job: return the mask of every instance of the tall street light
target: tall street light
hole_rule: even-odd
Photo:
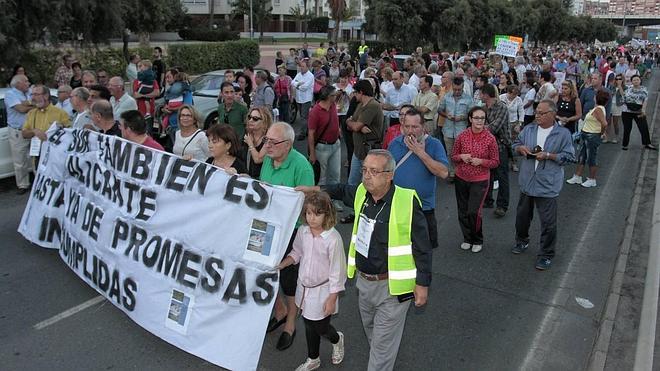
[[[252,39],[254,38],[253,21],[253,0],[251,0],[249,1],[250,9],[250,20],[249,18],[250,26],[250,39]]]

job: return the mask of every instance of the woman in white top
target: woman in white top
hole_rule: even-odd
[[[195,109],[189,105],[183,105],[178,112],[178,118],[179,128],[175,135],[175,140],[173,150],[174,154],[182,157],[187,160],[205,161],[209,156],[208,139],[204,131],[200,130],[198,126],[198,115]]]
[[[512,140],[514,142],[522,128],[522,124],[525,114],[523,106],[523,102],[519,95],[519,88],[515,85],[508,85],[506,88],[506,92],[500,95],[499,99],[506,104],[508,108],[509,123]],[[518,172],[518,168],[515,157],[511,157],[511,167],[514,172]]]

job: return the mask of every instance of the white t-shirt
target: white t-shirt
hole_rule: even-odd
[[[545,143],[549,135],[553,128],[553,126],[549,126],[551,127],[545,129],[539,126],[537,128],[537,142],[536,140],[537,145],[541,147],[544,152],[545,152]],[[538,159],[535,163],[535,169],[538,167],[539,163]]]
[[[536,94],[536,90],[534,88],[530,88],[525,95],[523,102],[524,106],[530,102],[534,102]],[[534,105],[532,104],[525,108],[525,115],[529,116],[533,116],[534,114]]]
[[[181,134],[181,130],[177,130],[175,136],[175,142],[173,148],[173,153],[180,156],[191,155],[194,160],[205,162],[210,156],[208,146],[208,139],[204,131],[200,130],[187,137],[183,137]]]

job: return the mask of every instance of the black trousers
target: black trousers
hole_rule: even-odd
[[[644,145],[651,144],[650,135],[647,120],[645,115],[641,117],[634,113],[622,112],[622,120],[624,128],[623,139],[622,146],[627,147],[629,143],[633,120],[634,120],[638,128],[642,138],[642,144]]]
[[[354,148],[353,138],[352,134],[353,132],[348,129],[347,122],[347,115],[340,115],[339,118],[340,126],[342,134],[342,139],[346,147],[346,157],[348,161],[348,170],[347,174],[350,174],[351,159],[353,154]]]
[[[437,222],[434,209],[429,210],[423,210],[428,226],[429,235],[432,249],[438,247],[438,229]]]
[[[529,230],[534,214],[534,207],[536,207],[540,217],[541,226],[540,251],[538,256],[552,259],[555,255],[555,250],[557,231],[557,198],[532,197],[521,192],[517,208],[516,223],[516,243],[529,243]]]
[[[324,319],[315,321],[304,318],[306,338],[308,349],[308,357],[311,359],[315,359],[319,357],[320,341],[321,336],[322,336],[329,340],[332,344],[336,344],[339,340],[339,335],[333,326],[330,324],[331,316],[327,316]]]
[[[505,148],[500,148],[499,153],[499,157],[500,163],[498,167],[494,169],[491,169],[490,183],[485,202],[485,204],[490,205],[494,204],[493,195],[493,184],[496,179],[499,182],[496,206],[508,210],[509,202],[509,151]]]
[[[479,245],[483,244],[482,221],[481,213],[483,204],[489,184],[487,180],[476,182],[468,182],[456,176],[454,183],[457,205],[459,223],[464,237],[464,242]]]

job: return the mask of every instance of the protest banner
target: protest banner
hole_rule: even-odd
[[[500,39],[497,45],[496,49],[496,53],[503,56],[512,57],[516,57],[518,51],[520,46],[518,42],[508,40]]]
[[[525,40],[521,37],[508,35],[504,35],[497,34],[494,38],[493,47],[497,47],[500,41],[501,40],[505,40],[517,42],[521,45]]]
[[[187,160],[115,137],[84,130],[54,128],[41,150],[41,157],[34,185],[18,230],[27,239],[43,247],[58,249],[60,257],[78,276],[144,328],[174,345],[217,365],[234,370],[253,370],[257,367],[267,324],[277,291],[278,273],[272,269],[282,258],[302,207],[303,195],[288,188],[270,186],[246,177],[230,176],[220,169],[204,163]]]

